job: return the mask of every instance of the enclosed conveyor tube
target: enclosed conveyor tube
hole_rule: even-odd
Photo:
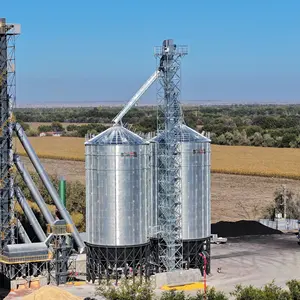
[[[122,110],[113,120],[114,123],[117,124],[121,121],[124,116],[136,103],[140,98],[150,87],[155,81],[158,77],[160,72],[159,70],[156,70],[142,86],[135,94],[125,106]]]
[[[30,159],[43,183],[50,195],[54,202],[59,212],[62,217],[71,228],[72,234],[77,245],[79,249],[78,249],[81,254],[84,250],[85,246],[83,241],[80,236],[78,231],[73,222],[68,212],[61,202],[61,200],[56,190],[51,182],[40,161],[34,150],[31,145],[25,133],[25,132],[20,124],[16,123],[15,126],[15,130],[19,139],[23,146],[27,154]]]
[[[35,202],[36,202],[48,224],[53,225],[54,221],[54,218],[48,209],[40,193],[34,183],[30,175],[22,163],[18,155],[14,154],[14,162],[20,174],[27,186]]]
[[[22,224],[18,218],[17,221],[17,226],[19,235],[23,242],[27,244],[32,243],[25,230]]]
[[[35,233],[39,240],[40,241],[42,242],[46,240],[46,236],[37,219],[31,208],[27,202],[22,192],[19,187],[15,187],[15,193],[17,200],[26,216],[28,219]]]

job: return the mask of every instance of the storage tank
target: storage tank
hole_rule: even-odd
[[[148,191],[149,162],[148,143],[140,137],[122,126],[115,125],[85,143],[86,159],[86,224],[88,253],[90,265],[98,265],[103,269],[109,268],[116,263],[120,267],[130,263],[135,264],[144,258],[144,252],[148,245],[146,209],[147,209]]]
[[[211,212],[210,189],[210,167],[211,155],[210,140],[196,131],[183,124],[181,126],[181,133],[179,137],[181,143],[180,147],[181,157],[181,174],[182,206],[182,226],[181,235],[183,240],[184,252],[183,256],[190,266],[195,266],[196,262],[196,256],[200,254],[201,249],[209,251],[209,239],[211,231]],[[151,201],[157,204],[157,172],[154,170],[157,165],[157,148],[164,137],[164,132],[150,141],[153,151],[151,168],[152,180],[152,192]],[[157,228],[157,208],[153,208],[152,217],[150,221],[150,228]],[[156,238],[155,234],[151,237]]]

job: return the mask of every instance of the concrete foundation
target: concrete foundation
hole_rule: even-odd
[[[48,283],[47,277],[43,276],[39,276],[31,279],[17,278],[19,279],[11,280],[10,283],[10,290],[13,291],[24,289],[34,288],[38,288],[47,285]]]
[[[155,279],[154,280],[156,288],[160,288],[165,285],[170,285],[168,286],[177,285],[183,285],[201,281],[202,277],[199,269],[190,269],[188,270],[181,270],[170,272],[165,272],[154,275]]]

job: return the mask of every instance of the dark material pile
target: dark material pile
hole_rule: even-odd
[[[218,236],[223,237],[236,237],[248,235],[265,235],[278,234],[282,234],[282,232],[281,231],[270,228],[256,221],[249,221],[241,220],[243,221],[232,222],[228,222],[222,221],[211,225],[211,233],[214,234],[218,234]]]

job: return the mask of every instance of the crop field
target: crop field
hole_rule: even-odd
[[[280,177],[294,179],[300,179],[300,149],[284,148],[267,148],[259,147],[237,146],[228,146],[212,145],[212,172],[217,173],[244,175],[250,175],[270,177]],[[84,138],[62,137],[33,137],[29,139],[40,158],[48,158],[80,161],[84,160]],[[25,153],[19,142],[17,140],[17,150],[21,155]]]

